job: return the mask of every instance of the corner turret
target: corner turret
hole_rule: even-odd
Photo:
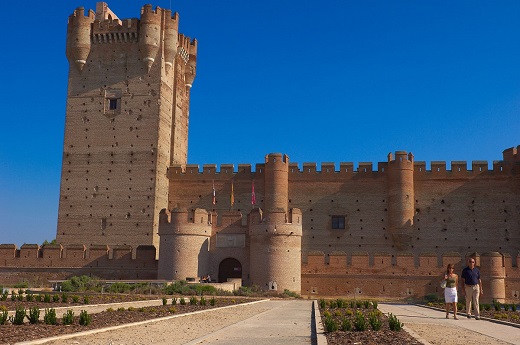
[[[172,17],[171,10],[165,10],[164,13],[165,19],[164,42],[164,54],[165,68],[167,73],[172,69],[174,62],[178,49],[178,28],[179,18],[178,13],[174,13]]]
[[[143,62],[147,67],[148,72],[150,71],[159,50],[161,37],[161,14],[159,6],[156,11],[154,11],[151,4],[147,4],[141,9],[140,30],[139,39],[140,55]]]
[[[87,60],[91,47],[91,26],[95,19],[95,13],[90,9],[86,17],[84,7],[78,7],[73,14],[69,16],[67,32],[66,55],[70,64],[74,64],[78,69],[81,72]]]
[[[412,154],[404,151],[395,151],[395,159],[390,152],[388,158],[387,190],[388,192],[388,228],[395,246],[399,250],[404,250],[410,246],[412,235],[412,229],[414,214],[414,183],[413,179],[414,165],[414,158]]]

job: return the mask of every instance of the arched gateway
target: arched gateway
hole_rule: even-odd
[[[232,258],[223,259],[219,265],[218,282],[226,282],[228,278],[242,278],[242,266],[240,262],[236,259]]]

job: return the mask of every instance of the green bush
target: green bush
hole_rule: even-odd
[[[517,306],[514,302],[512,305],[511,303],[511,307],[512,311],[516,312],[517,310]]]
[[[331,318],[333,317],[329,317],[325,318],[325,331],[328,332],[334,332],[338,330],[338,326],[334,319]]]
[[[13,291],[11,291],[11,301],[15,301],[16,299],[16,293]]]
[[[345,332],[347,331],[351,331],[352,329],[352,325],[351,321],[347,318],[345,318],[347,317],[343,318],[341,326],[341,330]]]
[[[500,302],[499,302],[495,300],[493,300],[493,303],[495,311],[499,311],[501,310],[501,306]]]
[[[89,325],[91,322],[91,317],[86,310],[82,310],[80,313],[79,319],[79,323],[80,325],[85,326]]]
[[[340,298],[336,300],[336,304],[338,308],[345,308],[346,306],[346,302],[342,299]]]
[[[458,311],[465,309],[465,303],[461,302],[457,302],[457,310],[460,310]]]
[[[428,302],[436,302],[440,299],[439,298],[436,294],[429,294],[425,296],[424,297],[425,301]]]
[[[68,295],[66,293],[62,293],[61,296],[61,300],[63,303],[67,303],[68,301]]]
[[[101,284],[98,279],[83,275],[84,276],[74,276],[69,279],[64,281],[61,286],[61,291],[68,292],[94,291],[101,292]]]
[[[23,296],[24,298],[23,294],[18,294],[17,297],[18,302],[19,301],[23,301]]]
[[[42,302],[42,296],[41,294],[37,294],[36,296],[35,294],[35,301],[38,302]]]
[[[29,321],[31,324],[35,324],[38,323],[40,314],[40,312],[39,308],[35,306],[29,310],[29,314],[28,317]]]
[[[356,306],[358,309],[362,307],[363,306],[363,302],[359,300],[358,300],[354,303],[356,303]]]
[[[52,296],[54,302],[59,302],[60,298],[61,297],[57,294],[53,294],[53,298]]]
[[[325,309],[326,307],[326,301],[324,299],[320,299],[319,301],[319,305],[321,309]]]
[[[391,313],[389,313],[388,322],[389,320],[389,328],[393,331],[401,331],[401,330],[404,325],[404,324],[400,322],[396,316]]]
[[[210,300],[210,304],[211,306],[215,306],[216,302],[216,300],[213,296]]]
[[[107,291],[109,292],[116,293],[127,293],[131,291],[132,289],[131,285],[127,283],[122,283],[119,282],[112,284],[108,287]]]
[[[350,303],[350,308],[353,308],[353,310],[356,306],[356,301],[355,300],[351,300]]]
[[[172,298],[172,303],[170,304],[175,305],[177,304],[177,298],[175,297]]]
[[[73,303],[79,303],[79,296],[75,295],[73,295],[72,298]]]
[[[167,298],[163,297],[162,300],[162,304],[163,306],[167,304]]]
[[[0,312],[0,325],[2,325],[6,324],[6,323],[8,319],[8,311],[6,310],[4,310]]]
[[[89,297],[88,295],[84,295],[83,298],[83,304],[89,304]]]
[[[295,292],[291,291],[287,289],[284,289],[283,293],[281,295],[282,297],[287,298],[287,297],[294,298],[301,298],[301,296]]]
[[[371,305],[370,301],[367,300],[363,302],[364,306],[365,309],[369,309],[370,307],[370,303]]]
[[[336,308],[337,305],[335,300],[329,300],[329,308],[332,309]]]
[[[193,296],[191,296],[189,301],[190,303],[190,305],[197,305],[198,302],[197,297]]]
[[[15,325],[22,325],[26,316],[26,309],[20,306],[16,307],[16,308],[14,316],[11,316],[10,319],[11,323]]]
[[[44,317],[44,323],[50,325],[56,325],[57,323],[57,321],[56,312],[54,308],[48,309],[46,307]]]
[[[14,288],[19,288],[24,289],[28,288],[28,282],[24,282],[26,281],[22,282],[19,282],[14,285]]]
[[[206,304],[206,300],[202,295],[199,302],[199,303],[201,306],[205,306]]]
[[[504,310],[507,311],[508,311],[510,306],[507,304],[503,304]]]
[[[374,300],[375,301],[372,301],[373,308],[376,309],[378,308],[378,302]]]
[[[34,298],[34,295],[32,294],[26,294],[26,301],[28,302],[32,302]]]
[[[353,324],[354,324],[354,329],[357,331],[365,331],[367,328],[367,322],[363,314],[359,311],[357,311],[355,317]]]
[[[63,313],[63,317],[62,321],[64,325],[71,325],[73,322],[74,313],[73,311],[69,309],[64,315]]]
[[[382,323],[381,319],[379,317],[379,313],[376,311],[372,311],[374,312],[369,313],[368,319],[369,317],[369,322],[371,326],[374,331],[377,331],[381,329]]]
[[[5,290],[0,297],[1,302],[2,301],[6,301],[8,296],[8,294],[7,290]]]
[[[186,305],[186,301],[185,298],[181,297],[182,298],[179,298],[180,305]]]

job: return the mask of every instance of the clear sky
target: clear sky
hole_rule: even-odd
[[[270,152],[288,153],[291,162],[355,162],[384,162],[389,151],[411,150],[418,161],[451,160],[500,160],[504,149],[520,144],[520,1],[459,0],[455,1],[411,0],[328,0],[324,1],[290,0],[171,0],[171,9],[180,13],[180,32],[199,40],[197,75],[191,95],[188,162],[198,164],[257,164]],[[51,1],[22,0],[4,7],[2,19],[0,135],[0,243],[41,243],[55,238],[56,229],[65,113],[68,62],[65,56],[66,20],[76,7],[95,8],[95,0]],[[107,4],[121,18],[139,17],[144,1],[114,0]],[[159,0],[152,5],[169,8],[170,0]]]

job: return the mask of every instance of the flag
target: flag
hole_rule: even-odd
[[[256,197],[255,192],[254,179],[252,182],[252,187],[251,200],[251,204],[254,205],[256,204]]]
[[[216,193],[214,184],[214,180],[213,182],[212,191],[213,194],[212,199],[212,204],[215,205],[216,203]]]
[[[234,184],[232,180],[231,188],[231,192],[230,201],[232,207],[234,204]]]

